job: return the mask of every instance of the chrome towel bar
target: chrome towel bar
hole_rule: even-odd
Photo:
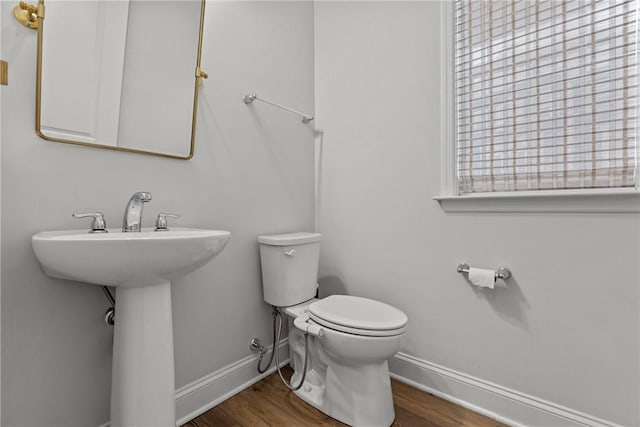
[[[495,280],[499,279],[506,280],[510,278],[511,274],[510,270],[504,267],[500,267],[499,269],[495,271]],[[457,266],[457,272],[463,274],[468,274],[469,272],[469,265],[465,263],[462,263]]]
[[[306,124],[312,121],[314,118],[313,116],[300,112],[272,101],[267,100],[263,98],[258,97],[255,93],[251,93],[244,96],[243,100],[246,105],[253,103],[253,101],[258,100],[266,103],[273,106],[284,110],[293,113],[302,117],[302,123]]]

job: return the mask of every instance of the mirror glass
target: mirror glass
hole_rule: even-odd
[[[204,0],[130,0],[108,1],[86,0],[47,0],[46,13],[41,30],[41,53],[39,135],[48,140],[189,159],[193,153],[192,137],[194,136],[198,86],[196,82],[195,73],[199,63],[201,15],[204,11]]]

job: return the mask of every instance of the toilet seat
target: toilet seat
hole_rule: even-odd
[[[404,313],[396,308],[384,303],[366,298],[343,295],[333,295],[312,303],[309,307],[309,315],[311,320],[318,324],[337,331],[362,336],[382,337],[400,335],[406,331],[408,319]]]

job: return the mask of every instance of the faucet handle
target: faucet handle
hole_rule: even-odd
[[[166,213],[159,213],[156,220],[156,224],[155,231],[168,231],[167,224],[167,219],[165,218],[171,218],[176,219],[180,218],[180,215],[176,214]]]
[[[77,219],[81,218],[92,217],[93,219],[89,233],[104,233],[108,232],[106,228],[106,224],[103,213],[99,212],[93,213],[73,213],[72,216]]]

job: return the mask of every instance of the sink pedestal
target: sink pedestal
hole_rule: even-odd
[[[117,289],[116,294],[111,400],[111,427],[139,426],[175,427],[175,385],[171,293],[170,281],[139,287],[121,286]]]

